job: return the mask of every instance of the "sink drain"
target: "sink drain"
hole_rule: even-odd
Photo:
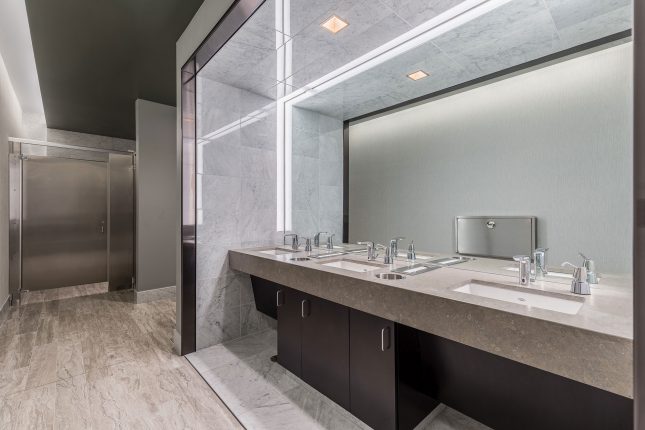
[[[523,298],[518,298],[518,301],[523,302],[525,302],[527,300]]]

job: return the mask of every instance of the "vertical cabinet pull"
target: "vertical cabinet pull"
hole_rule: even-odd
[[[390,327],[386,327],[381,329],[381,351],[383,352],[389,349],[390,347]],[[387,345],[386,342],[386,330],[387,332]]]
[[[309,310],[305,311],[305,306],[309,307],[308,306],[308,300],[302,300],[301,305],[301,314],[302,318],[306,318],[309,314]]]
[[[276,293],[276,306],[279,307],[283,305],[283,292],[282,290],[278,290]]]

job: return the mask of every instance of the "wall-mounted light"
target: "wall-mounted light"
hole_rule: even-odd
[[[407,75],[408,77],[409,78],[415,81],[425,78],[428,76],[428,73],[427,73],[422,70],[417,70],[419,71],[416,71]]]
[[[348,23],[337,16],[333,15],[327,20],[321,24],[322,27],[334,34],[337,33],[343,29],[348,26]]]

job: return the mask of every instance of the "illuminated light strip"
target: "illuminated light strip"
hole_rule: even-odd
[[[292,226],[292,132],[292,112],[294,105],[319,93],[387,61],[490,12],[512,1],[513,0],[468,0],[442,13],[396,38],[289,94],[285,91],[278,95],[277,136],[277,213],[277,230],[291,230]],[[289,86],[293,84],[291,51],[292,43],[291,35],[287,32],[289,39],[286,44],[288,48],[284,58],[286,65],[284,69],[279,67],[279,71],[286,72]],[[284,14],[283,25],[290,30],[289,8],[281,9]],[[290,0],[283,0],[287,5]]]
[[[281,101],[285,103],[293,103],[301,101],[350,78],[360,74],[388,60],[396,57],[441,35],[446,33],[490,12],[512,1],[513,0],[467,0],[444,12],[385,44],[344,65],[288,95]]]

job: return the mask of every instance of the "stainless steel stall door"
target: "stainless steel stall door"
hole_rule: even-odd
[[[22,288],[28,290],[39,290],[107,281],[107,163],[72,159],[30,156],[23,164],[22,262]]]
[[[134,266],[134,170],[133,157],[129,155],[116,154],[110,153],[109,158],[109,261],[108,267],[109,291],[133,288]]]

